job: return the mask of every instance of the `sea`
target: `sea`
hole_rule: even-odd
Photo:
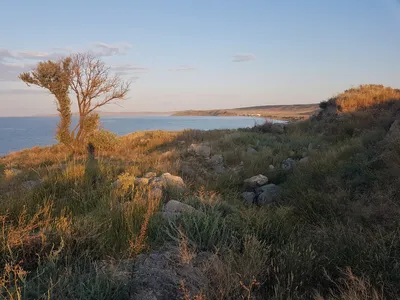
[[[153,130],[159,130],[174,131],[186,129],[198,129],[203,130],[244,128],[253,126],[265,122],[266,118],[250,117],[239,117],[197,116],[156,116],[101,116],[101,127],[120,135],[125,135],[136,131]],[[0,156],[8,155],[8,153],[36,146],[48,146],[56,143],[55,137],[56,127],[59,120],[57,116],[48,116],[44,117],[0,117]]]

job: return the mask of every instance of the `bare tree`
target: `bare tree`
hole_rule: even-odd
[[[55,62],[54,61],[40,62],[33,71],[20,74],[19,78],[29,85],[33,84],[48,90],[56,97],[58,110],[60,115],[60,121],[58,128],[57,137],[59,141],[69,145],[73,142],[79,144],[98,127],[99,115],[94,111],[98,108],[113,102],[125,99],[129,90],[130,82],[124,82],[119,76],[110,74],[110,68],[105,65],[101,60],[90,53],[79,53]],[[71,120],[71,101],[68,94],[72,91],[75,94],[79,112],[79,119],[77,124],[74,129],[70,130]]]
[[[72,131],[72,136],[78,141],[84,140],[86,134],[90,132],[93,128],[97,127],[98,117],[94,112],[97,108],[116,101],[125,99],[130,87],[130,82],[123,82],[120,77],[116,75],[112,76],[110,73],[110,68],[105,66],[103,62],[90,53],[79,53],[72,56],[72,62],[70,86],[72,91],[75,93],[77,101],[79,113],[79,121],[77,125]]]

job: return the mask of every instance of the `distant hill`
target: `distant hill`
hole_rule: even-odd
[[[179,111],[172,114],[175,116],[245,116],[264,117],[274,119],[306,119],[320,110],[318,104],[299,104],[297,105],[272,105],[258,106],[228,109],[202,110],[193,110]]]
[[[298,104],[296,105],[270,105],[246,107],[229,109],[199,110],[172,111],[166,112],[108,112],[100,111],[98,112],[100,116],[141,116],[150,115],[195,116],[243,116],[262,117],[274,119],[293,120],[306,119],[320,110],[318,104]],[[49,114],[47,115],[35,115],[38,116],[55,116],[58,114]],[[77,115],[77,113],[73,113],[73,115]]]

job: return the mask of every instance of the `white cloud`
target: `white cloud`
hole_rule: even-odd
[[[193,71],[197,69],[196,67],[188,65],[181,65],[174,69],[170,69],[170,71]]]
[[[246,62],[251,61],[256,59],[255,55],[253,54],[235,54],[233,57],[232,61],[235,62]]]
[[[93,51],[95,55],[100,56],[108,56],[123,55],[127,54],[127,51],[132,48],[132,45],[131,45],[127,43],[114,44],[114,45],[101,42],[97,42],[92,45],[94,49]]]
[[[56,60],[66,56],[74,50],[70,48],[53,47],[51,51],[46,52],[33,50],[13,50],[4,48],[0,48],[0,81],[18,81],[18,75],[22,72],[31,70],[36,64],[36,62],[48,60]],[[117,44],[113,45],[99,42],[88,47],[86,51],[91,49],[95,55],[100,56],[125,55],[132,46],[126,43]],[[136,73],[142,73],[147,71],[148,69],[140,66],[132,65],[121,65],[113,68],[114,71],[119,72],[126,72],[126,74],[120,74],[123,75],[132,75]]]

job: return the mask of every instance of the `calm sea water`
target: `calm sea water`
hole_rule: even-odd
[[[119,135],[124,135],[132,132],[146,130],[165,130],[170,131],[186,129],[200,129],[204,130],[219,129],[230,129],[248,127],[254,126],[255,124],[264,122],[265,120],[261,118],[241,117],[194,117],[154,116],[114,117],[103,116],[101,119],[102,127]],[[4,117],[0,119],[0,156],[4,155],[10,152],[19,150],[35,146],[44,146],[53,144],[57,141],[54,139],[58,117]]]

